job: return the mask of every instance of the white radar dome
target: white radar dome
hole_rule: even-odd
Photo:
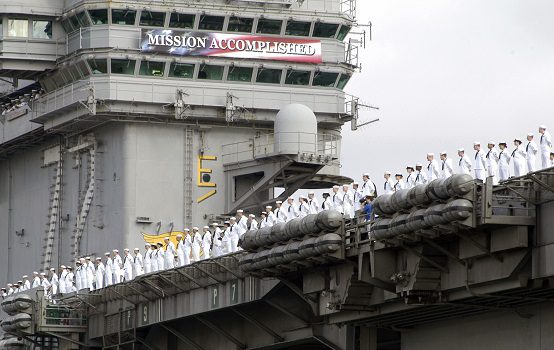
[[[291,154],[297,154],[302,152],[307,153],[316,153],[317,149],[317,120],[315,115],[310,108],[302,104],[289,104],[282,108],[276,115],[274,124],[275,142],[275,149],[278,153]]]

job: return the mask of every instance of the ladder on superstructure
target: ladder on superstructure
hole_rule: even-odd
[[[190,228],[192,225],[192,211],[193,197],[192,199],[193,191],[193,131],[191,128],[187,127],[185,130],[184,155],[184,186],[183,211],[184,227]]]

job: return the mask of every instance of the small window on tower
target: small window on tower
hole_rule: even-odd
[[[346,37],[350,31],[351,27],[346,25],[342,25],[337,36],[337,39],[341,41],[343,41]]]
[[[337,78],[339,74],[338,73],[326,72],[316,72],[314,75],[313,82],[313,86],[334,87],[337,80]]]
[[[169,76],[179,78],[192,79],[193,77],[195,66],[194,64],[182,63],[171,63],[170,67]]]
[[[337,32],[337,30],[339,26],[338,24],[327,23],[317,22],[314,27],[313,36],[313,37],[326,38],[334,38]]]
[[[253,18],[252,18],[230,17],[227,31],[230,32],[251,33],[253,25]]]
[[[222,66],[210,65],[203,65],[200,69],[199,73],[198,74],[198,79],[209,80],[222,80],[223,76],[224,67]]]
[[[160,62],[142,61],[140,65],[139,74],[140,75],[144,76],[148,76],[163,77],[164,75],[165,67],[165,63],[164,62]]]
[[[311,22],[289,21],[288,20],[285,33],[286,35],[297,36],[309,36],[311,26]]]
[[[285,80],[285,84],[294,85],[309,85],[309,84],[311,73],[310,71],[302,71],[289,69],[287,72],[287,75]]]
[[[136,62],[135,60],[121,59],[111,59],[111,73],[114,74],[121,74],[134,75],[135,68]]]
[[[281,20],[275,20],[262,18],[258,20],[257,33],[262,34],[277,34],[275,35],[281,34],[281,29],[283,21]]]
[[[26,19],[8,19],[8,36],[13,37],[28,37],[29,23],[30,22]]]
[[[108,10],[106,9],[89,9],[88,11],[90,16],[92,20],[92,24],[95,25],[101,25],[108,24]]]
[[[340,78],[339,79],[339,83],[338,81],[337,87],[340,89],[344,89],[349,80],[350,80],[351,76],[352,75],[345,74],[341,74]]]
[[[256,80],[256,82],[265,83],[276,84],[280,84],[281,81],[282,71],[281,69],[269,69],[259,68]]]
[[[90,67],[92,74],[107,74],[108,71],[107,66],[107,59],[90,59],[87,61]]]
[[[234,66],[229,68],[229,70],[227,78],[228,81],[243,82],[251,82],[253,73],[253,68],[249,67],[240,67]]]
[[[123,9],[112,9],[112,24],[127,25],[133,25],[135,24],[136,12],[135,10]]]
[[[222,16],[211,16],[204,15],[200,16],[199,29],[205,30],[222,31],[223,29],[224,19],[226,19]]]
[[[32,25],[33,33],[33,38],[44,39],[52,39],[52,21],[44,21],[34,20]]]
[[[173,12],[175,13],[171,13],[169,27],[175,28],[192,29],[194,26],[195,19],[195,15],[191,14],[187,14],[179,13]]]
[[[165,12],[154,12],[146,10],[141,11],[140,24],[142,26],[159,27],[163,27],[165,23]]]

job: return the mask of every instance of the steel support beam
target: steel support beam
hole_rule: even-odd
[[[243,343],[239,340],[230,334],[225,331],[220,327],[218,327],[211,322],[203,318],[196,316],[197,317],[193,317],[215,332],[219,334],[228,340],[234,343],[237,347],[241,349],[245,349],[247,348],[246,344]]]
[[[244,313],[243,312],[233,308],[232,311],[247,321],[251,323],[260,329],[273,337],[276,342],[283,342],[284,338],[270,328],[266,326],[257,320],[255,318]]]
[[[186,344],[190,347],[194,348],[196,350],[203,350],[205,349],[184,335],[182,333],[171,327],[163,324],[159,325],[163,328],[168,332],[172,334],[176,337],[181,341]]]

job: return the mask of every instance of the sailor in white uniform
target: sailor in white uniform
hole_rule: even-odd
[[[375,184],[370,178],[369,173],[364,173],[362,176],[363,181],[360,190],[361,191],[364,198],[367,196],[376,196],[377,192],[377,189]]]
[[[134,267],[133,276],[136,277],[141,275],[144,274],[144,264],[143,257],[141,253],[139,248],[134,248],[134,255],[135,253],[134,260]]]
[[[499,177],[499,181],[504,181],[509,179],[510,175],[510,161],[511,159],[510,154],[507,149],[507,142],[503,141],[499,143],[499,148],[500,150],[498,155],[499,161],[499,173],[498,171]]]
[[[358,182],[353,182],[352,185],[352,191],[354,206],[354,212],[355,212],[361,209],[361,205],[360,200],[364,198],[362,192],[360,191]]]
[[[66,281],[65,279],[66,287],[66,292],[69,293],[76,292],[77,290],[75,284],[75,278],[74,274],[73,269],[71,266],[67,266],[68,273],[66,276]]]
[[[164,240],[165,245],[164,260],[164,269],[170,269],[174,268],[174,264],[175,258],[177,254],[174,243],[171,241],[169,237],[165,237]]]
[[[272,210],[272,206],[269,206],[269,205],[265,207],[265,210],[267,214],[267,221],[270,226],[272,226],[276,223],[276,219],[275,215]]]
[[[81,268],[80,279],[81,277],[81,289],[85,289],[89,288],[88,277],[88,265],[85,258],[81,258],[80,260]]]
[[[68,293],[67,289],[66,288],[66,279],[68,272],[68,271],[65,265],[61,265],[60,268],[59,287],[59,292],[62,294]]]
[[[127,248],[124,249],[123,266],[123,280],[125,281],[129,281],[133,279],[133,258],[130,253],[130,250]]]
[[[471,176],[472,170],[472,164],[469,158],[465,153],[464,147],[457,150],[459,151],[458,152],[459,159],[458,162],[458,173],[461,174],[470,174]]]
[[[385,194],[392,193],[394,192],[394,184],[392,179],[391,178],[391,173],[390,171],[386,171],[384,174],[384,180],[383,189]]]
[[[96,268],[95,279],[96,289],[102,289],[104,286],[105,276],[105,272],[106,270],[101,257],[97,257],[96,260]]]
[[[488,150],[485,156],[487,167],[487,175],[493,178],[493,185],[498,185],[498,172],[499,152],[495,145],[495,141],[489,141],[487,145]]]
[[[193,241],[193,237],[190,232],[189,228],[185,228],[184,231],[184,243],[183,245],[185,257],[185,265],[191,264],[191,260]]]
[[[321,205],[321,209],[322,211],[327,210],[331,210],[332,208],[332,204],[330,198],[331,198],[329,192],[328,194],[327,192],[322,194],[323,200]]]
[[[403,174],[399,173],[396,173],[395,175],[395,179],[393,187],[393,191],[395,192],[406,188],[406,184],[404,180],[403,179]]]
[[[151,272],[155,272],[160,270],[158,264],[158,258],[157,260],[158,252],[158,248],[157,244],[151,244],[151,262],[150,260],[151,266]]]
[[[428,153],[426,157],[428,162],[429,162],[427,166],[427,177],[428,181],[431,181],[436,179],[440,177],[440,173],[437,160],[436,161],[434,153]]]
[[[34,277],[33,279],[32,288],[36,288],[40,286],[40,280],[39,273],[35,271],[33,273]]]
[[[113,262],[112,260],[109,252],[106,252],[105,255],[106,260],[105,265],[106,270],[105,271],[105,281],[104,286],[109,286],[113,284]]]
[[[184,242],[182,234],[178,234],[176,237],[177,243],[176,249],[177,255],[177,265],[178,267],[183,266],[189,263],[185,257],[184,246]]]
[[[75,263],[76,268],[75,269],[75,282],[76,290],[78,291],[82,289],[83,288],[81,284],[82,279],[81,277],[83,270],[80,262],[78,258]]]
[[[454,171],[452,159],[451,159],[447,157],[447,153],[443,150],[440,154],[440,158],[441,162],[440,166],[441,168],[440,177],[443,178],[447,178],[453,175]]]
[[[29,290],[31,288],[31,284],[29,280],[28,275],[24,275],[22,276],[24,283],[24,290]],[[64,269],[65,269],[65,266],[62,265]]]
[[[309,206],[307,202],[307,199],[302,195],[300,195],[299,198],[298,214],[298,218],[302,218],[308,215],[309,213]]]
[[[164,245],[162,242],[158,242],[157,245],[158,249],[157,250],[156,257],[157,259],[158,271],[163,271],[165,268],[165,254]]]
[[[352,218],[353,216],[354,200],[354,195],[350,189],[348,184],[343,184],[342,189],[342,209],[343,215],[344,215],[348,218]]]
[[[276,201],[275,204],[276,208],[274,212],[275,217],[276,219],[276,223],[284,223],[286,222],[288,217],[287,214],[286,210],[284,209],[282,205],[282,201]]]
[[[315,198],[315,193],[314,191],[310,191],[308,194],[308,198],[307,198],[309,209],[309,213],[312,214],[317,214],[319,211],[319,203],[316,197]]]
[[[86,267],[87,285],[89,289],[90,290],[94,290],[95,271],[95,267],[93,262],[90,257],[86,257]]]
[[[421,163],[417,163],[416,166],[416,173],[415,184],[418,185],[427,183],[427,177],[425,174],[425,172],[422,172],[423,166]]]
[[[338,185],[334,185],[332,188],[330,203],[331,205],[331,209],[338,211],[342,213],[342,196],[340,192],[339,191],[340,187]]]
[[[256,216],[253,214],[249,214],[249,218],[247,222],[247,229],[250,230],[254,230],[258,229],[259,225],[258,221],[256,220]],[[286,215],[284,211],[280,210],[279,211],[280,215],[286,217]],[[281,223],[283,222],[281,221],[280,221]]]
[[[212,255],[214,258],[223,255],[222,242],[222,231],[218,223],[214,222],[212,225],[214,231],[213,232],[213,240]]]
[[[481,146],[480,142],[476,141],[475,143],[474,141],[474,149],[476,152],[474,158],[474,164],[475,178],[479,180],[484,181],[486,177],[486,159],[484,154],[481,150]]]
[[[224,230],[222,240],[223,254],[228,254],[233,252],[232,245],[232,240],[230,226],[230,221],[225,221],[224,224]],[[264,220],[262,220],[262,225],[264,221],[265,222],[267,223],[267,214],[264,212],[262,212],[262,217],[264,217]]]
[[[50,270],[51,274],[50,280],[51,288],[51,295],[55,295],[58,294],[59,284],[59,278],[56,272],[56,270],[55,268],[51,268]]]
[[[237,227],[236,218],[232,216],[229,220],[229,228],[226,233],[226,235],[229,234],[230,244],[231,244],[231,248],[230,252],[234,252],[237,251],[238,247],[239,235],[239,228]],[[269,223],[269,216],[268,214],[268,220],[267,220]]]
[[[294,203],[294,199],[291,195],[287,200],[287,206],[286,211],[287,217],[286,221],[289,221],[297,217],[298,217],[298,208],[296,204]]]
[[[202,237],[199,231],[199,227],[193,227],[192,232],[192,259],[195,263],[196,262],[200,260],[201,247],[202,243]],[[237,223],[233,223],[234,226]]]
[[[47,278],[45,273],[40,273],[41,286],[45,289],[44,290],[49,292],[51,288],[51,285]]]
[[[543,169],[551,167],[550,154],[552,151],[552,138],[545,125],[539,125],[539,132],[540,136],[539,145],[541,164],[541,168]]]
[[[416,183],[416,178],[415,169],[411,166],[407,166],[406,169],[407,174],[406,181],[406,188],[410,189],[411,188],[415,187]]]
[[[263,228],[271,226],[269,223],[268,219],[267,214],[264,210],[263,212],[261,212],[259,227],[260,229]]]
[[[212,236],[211,232],[209,230],[209,226],[204,226],[203,229],[202,241],[203,259],[209,259],[211,254]]]
[[[239,209],[236,213],[237,234],[239,238],[240,239],[244,233],[248,230],[247,227],[247,223],[248,219],[244,214],[243,210]],[[277,222],[277,218],[275,214],[274,213],[274,218],[276,224]]]
[[[538,151],[538,147],[534,140],[533,141],[534,137],[533,133],[528,133],[527,136],[527,144],[525,148],[528,171],[529,173],[533,172],[537,170],[536,163],[536,158]]]
[[[517,177],[524,175],[526,172],[526,154],[525,149],[521,146],[522,142],[518,137],[514,141],[515,148],[512,153],[511,156],[514,167],[514,176]]]
[[[115,249],[112,251],[113,255],[112,259],[113,263],[113,283],[116,284],[121,282],[123,275],[123,261],[119,253],[119,249]]]
[[[152,270],[151,258],[152,252],[151,245],[147,243],[145,244],[144,263],[144,273],[147,274],[151,272]]]

